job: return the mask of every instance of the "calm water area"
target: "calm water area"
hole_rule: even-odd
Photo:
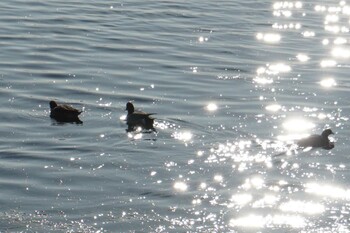
[[[0,4],[0,164],[0,232],[296,232],[301,233],[318,232],[350,232],[350,106],[350,1],[299,1],[243,0],[218,1],[198,0],[183,1],[153,0],[149,1],[79,0],[2,0]],[[141,130],[127,133],[125,104],[131,100],[137,109],[154,113],[156,132]],[[70,105],[83,111],[80,117],[84,124],[59,123],[50,118],[49,100]],[[297,148],[295,141],[310,134],[318,134],[330,127],[335,134],[330,137],[336,146],[331,150]]]

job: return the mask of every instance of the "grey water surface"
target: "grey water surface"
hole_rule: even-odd
[[[0,2],[0,138],[0,232],[350,232],[350,159],[349,131],[350,5],[345,1],[254,1],[250,0],[214,1],[201,0],[181,1],[44,0],[6,0]],[[144,131],[126,132],[125,103],[132,100],[136,108],[156,114],[155,132]],[[84,111],[80,118],[84,124],[59,123],[49,118],[49,100],[71,105]],[[330,127],[335,133],[331,139],[336,144],[333,150],[297,148],[294,141],[309,134],[318,134]]]

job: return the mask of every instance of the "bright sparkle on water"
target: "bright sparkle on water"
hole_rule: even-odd
[[[230,226],[235,227],[258,228],[263,228],[269,226],[276,226],[274,227],[281,226],[288,226],[294,228],[300,228],[305,227],[307,223],[305,219],[305,218],[302,217],[297,215],[283,215],[279,214],[262,216],[263,215],[250,214],[252,215],[249,215],[230,220]]]
[[[174,189],[178,191],[184,192],[185,190],[186,192],[188,187],[186,183],[179,181],[177,182],[175,182],[173,186]]]
[[[198,38],[198,42],[201,43],[208,41],[208,38],[201,36]]]
[[[347,39],[342,37],[338,37],[332,42],[336,45],[342,45],[347,43]]]
[[[259,40],[263,40],[264,42],[271,43],[276,43],[280,41],[281,39],[281,38],[280,34],[274,33],[265,33],[267,34],[262,33],[258,33],[256,36],[257,39]]]
[[[305,37],[314,37],[315,36],[315,32],[311,31],[305,31],[301,34]]]
[[[278,135],[277,138],[280,141],[292,141],[294,140],[303,138],[308,136],[309,135],[309,131],[315,127],[315,124],[311,122],[304,119],[300,119],[296,118],[294,119],[290,119],[286,121],[282,124],[283,128],[287,130],[287,134],[283,135]]]
[[[127,117],[127,115],[122,115],[122,117],[121,115],[119,119],[122,121],[125,121]]]
[[[279,111],[282,107],[281,105],[277,104],[272,104],[265,107],[266,110],[271,112],[275,112]]]
[[[305,54],[298,54],[296,57],[299,61],[304,62],[308,61],[310,58],[310,57]]]
[[[214,181],[218,182],[222,182],[223,180],[223,176],[219,175],[215,175],[214,177]]]
[[[320,85],[326,88],[329,88],[337,85],[334,79],[332,78],[325,78],[327,79],[323,79],[320,83]]]
[[[324,68],[329,67],[335,67],[337,64],[338,63],[334,60],[322,60],[320,64],[320,66]]]
[[[316,183],[307,183],[305,186],[305,191],[306,193],[310,193],[319,196],[324,197],[328,197],[336,199],[341,199],[350,200],[350,189],[345,189],[340,187],[332,186],[334,185],[323,184],[323,185]]]
[[[276,63],[278,64],[273,64],[269,66],[270,72],[271,70],[273,74],[284,73],[289,72],[291,71],[291,67],[290,66],[283,63]]]
[[[219,108],[218,107],[215,103],[209,103],[206,107],[207,110],[211,112],[215,111]]]
[[[283,203],[280,205],[279,209],[284,212],[304,213],[310,215],[320,214],[324,212],[326,210],[325,209],[324,205],[317,203],[301,201],[291,200],[290,201]]]
[[[242,206],[246,205],[247,204],[253,200],[253,196],[251,194],[247,193],[241,193],[243,194],[238,194],[232,195],[231,199],[231,203],[232,202],[237,205]]]
[[[254,79],[254,80],[256,83],[264,85],[265,84],[272,84],[273,82],[273,76],[276,76],[281,73],[286,73],[291,71],[291,67],[290,66],[283,63],[277,63],[273,64],[267,64],[266,67],[259,67],[256,72],[258,74],[257,75]]]
[[[333,57],[346,59],[350,57],[350,50],[342,47],[336,47],[332,49],[331,53]]]
[[[315,124],[311,122],[304,119],[299,119],[295,118],[297,119],[292,119],[288,120],[283,123],[283,128],[289,131],[294,132],[304,132],[309,130],[315,127]]]
[[[193,136],[191,132],[187,131],[188,132],[176,132],[172,134],[174,135],[172,135],[175,139],[179,140],[184,141],[186,142],[191,140]]]

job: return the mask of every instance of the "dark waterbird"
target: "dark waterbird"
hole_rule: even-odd
[[[153,127],[154,122],[154,118],[150,117],[152,115],[156,113],[148,113],[140,111],[135,111],[134,105],[130,102],[129,101],[126,105],[126,111],[128,112],[126,120],[128,127],[128,131],[134,130],[136,127],[140,127],[144,129],[150,129],[154,130],[154,125]]]
[[[50,117],[54,119],[59,122],[69,122],[76,123],[80,124],[83,123],[79,118],[78,116],[83,112],[79,110],[72,107],[71,106],[62,104],[63,105],[59,105],[54,101],[50,101]]]
[[[334,148],[334,143],[329,140],[328,136],[332,134],[334,134],[331,129],[327,129],[323,131],[321,135],[312,135],[310,136],[299,140],[297,143],[298,146],[306,148],[307,147],[320,147],[324,149],[330,150],[330,149]]]

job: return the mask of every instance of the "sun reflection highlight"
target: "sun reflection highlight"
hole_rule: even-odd
[[[307,183],[305,186],[305,191],[306,193],[310,193],[318,196],[327,197],[338,199],[343,199],[350,200],[350,189],[345,189],[338,187],[330,185],[322,185],[315,183]]]
[[[279,209],[284,212],[304,213],[310,215],[320,214],[324,212],[326,210],[325,209],[324,205],[316,203],[310,202],[300,201],[290,200],[290,201],[283,203],[279,206]]]
[[[328,9],[324,6],[320,5],[316,5],[314,8],[315,11],[318,12],[324,12]]]
[[[305,37],[314,37],[315,36],[315,32],[311,31],[306,31],[302,32],[302,35]]]
[[[328,22],[334,23],[339,21],[339,16],[334,14],[328,14],[330,15],[326,15],[325,20],[325,24],[330,23]]]
[[[207,110],[211,112],[215,111],[219,108],[218,107],[215,103],[209,103],[206,107]]]
[[[339,37],[337,38],[332,42],[336,45],[342,45],[347,43],[347,39],[346,39],[342,37]]]
[[[254,81],[255,82],[262,85],[268,84],[272,84],[273,83],[273,79],[266,77],[256,77],[253,79]]]
[[[252,207],[255,208],[260,208],[271,207],[275,206],[275,205],[279,200],[279,198],[277,196],[269,194],[265,194],[264,197],[257,201],[252,204]]]
[[[282,226],[288,226],[294,228],[301,228],[306,226],[307,224],[306,220],[302,217],[298,215],[282,215],[278,214],[274,215],[269,215],[265,216],[252,214],[250,215],[230,220],[230,226],[233,227],[259,228],[271,227]]]
[[[136,140],[138,140],[142,139],[143,135],[142,132],[141,134],[142,128],[140,127],[135,130],[136,132],[137,133],[132,133],[130,132],[126,135],[128,135],[128,138]]]
[[[175,182],[173,186],[174,189],[178,191],[185,192],[183,191],[187,191],[188,187],[186,183],[178,181],[179,182]]]
[[[261,33],[257,33],[256,38],[259,40],[263,40],[264,42],[271,43],[276,43],[280,41],[281,39],[281,35],[276,33],[265,33],[267,34]]]
[[[291,71],[291,67],[290,66],[283,63],[277,63],[275,64],[267,64],[266,67],[259,67],[256,72],[257,72],[257,76],[252,80],[255,82],[262,85],[266,84],[270,84],[273,83],[273,77],[272,79],[271,75],[277,75],[280,73],[286,73]]]
[[[311,122],[304,119],[292,119],[283,123],[283,128],[284,128],[289,131],[294,132],[304,132],[309,130],[315,127],[315,125]]]
[[[294,29],[299,30],[301,28],[301,24],[299,23],[292,23],[282,24],[274,23],[272,26],[272,28],[282,30],[290,29]]]
[[[257,177],[250,178],[246,179],[244,184],[241,186],[246,190],[248,190],[253,188],[257,189],[261,189],[264,185],[264,181],[263,178],[257,176]]]
[[[329,43],[329,39],[323,39],[322,42],[323,45],[328,45]]]
[[[176,132],[172,134],[173,137],[178,140],[184,141],[186,142],[191,140],[193,136],[191,132]]]
[[[121,115],[119,119],[122,121],[126,121],[127,115],[122,115],[122,117]]]
[[[218,182],[222,182],[223,180],[223,176],[221,175],[215,175],[214,177],[214,181]]]
[[[342,58],[346,59],[350,57],[350,50],[345,48],[339,47],[334,48],[331,52],[332,56],[338,58]]]
[[[246,205],[247,204],[253,200],[253,196],[251,194],[245,193],[243,194],[238,194],[232,195],[231,199],[231,203],[232,202],[237,205],[242,206]]]
[[[290,66],[283,63],[278,63],[276,64],[270,65],[269,68],[272,72],[276,73],[280,73],[280,72],[284,73],[289,72],[291,71],[291,67]]]
[[[325,78],[327,79],[323,79],[320,83],[320,85],[326,88],[329,88],[337,85],[334,79],[332,78]]]
[[[309,136],[309,135],[308,131],[316,126],[311,122],[304,119],[292,119],[286,121],[282,124],[283,128],[287,130],[289,132],[285,135],[278,135],[277,138],[280,141],[286,142],[290,142],[296,140]],[[305,111],[310,111],[306,109]]]
[[[265,107],[265,108],[267,111],[276,112],[280,110],[282,108],[281,105],[276,104],[272,104]]]
[[[305,54],[298,54],[296,57],[299,61],[304,62],[308,61],[310,58],[310,57]]]
[[[326,30],[324,31],[328,31],[331,32],[335,34],[337,34],[341,32],[344,33],[349,32],[349,28],[344,26],[342,27],[341,27],[337,25],[325,25],[324,29]]]
[[[331,67],[335,67],[337,64],[338,63],[334,60],[322,60],[320,64],[320,65],[322,68]]]
[[[208,40],[208,38],[201,36],[198,38],[198,42],[201,43],[209,41]]]

